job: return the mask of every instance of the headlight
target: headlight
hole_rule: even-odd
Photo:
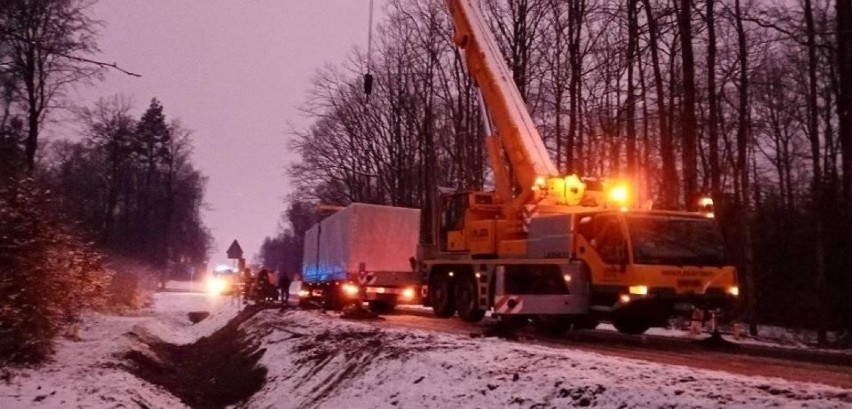
[[[306,298],[310,296],[310,292],[308,290],[302,289],[298,291],[298,296],[301,298]]]
[[[359,291],[359,290],[358,286],[351,284],[347,283],[342,285],[342,289],[345,295],[349,297],[354,297],[358,295]]]
[[[401,294],[402,298],[407,299],[409,300],[414,298],[415,296],[415,290],[412,288],[405,288],[402,292]]]
[[[629,288],[629,292],[630,294],[641,295],[647,295],[648,293],[648,287],[646,286],[630,286]]]
[[[207,281],[207,287],[208,293],[215,295],[222,294],[226,288],[226,284],[225,280],[218,278],[212,278]]]
[[[731,286],[727,288],[727,293],[733,296],[738,297],[739,295],[739,290],[738,286]]]

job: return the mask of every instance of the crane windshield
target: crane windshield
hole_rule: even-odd
[[[633,248],[634,263],[641,264],[689,265],[700,266],[722,266],[727,264],[724,242],[718,227],[712,219],[663,215],[627,215],[626,220]]]

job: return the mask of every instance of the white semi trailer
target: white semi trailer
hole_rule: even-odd
[[[421,287],[419,274],[414,271],[414,258],[419,238],[420,210],[416,209],[357,203],[353,203],[321,220],[307,231],[305,238],[300,299],[301,305],[318,304],[330,309],[338,309],[349,303],[368,301],[371,309],[381,312],[391,310],[398,304],[421,303]]]

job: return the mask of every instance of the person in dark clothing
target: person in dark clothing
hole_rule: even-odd
[[[277,293],[271,281],[270,272],[266,269],[262,269],[258,274],[257,278],[258,284],[258,296],[259,300],[263,302],[271,299],[273,300],[277,298]]]
[[[283,304],[283,306],[287,307],[289,300],[289,288],[291,283],[291,279],[289,275],[286,271],[283,270],[279,272],[278,277],[277,284]]]
[[[243,287],[243,303],[247,304],[253,290],[253,277],[249,268],[245,268],[242,275]]]

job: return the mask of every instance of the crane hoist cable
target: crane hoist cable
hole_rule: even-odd
[[[366,70],[363,83],[364,89],[367,98],[368,100],[372,90],[373,83],[372,66],[372,44],[373,22],[373,0],[370,0],[369,5],[368,32],[367,57]]]

